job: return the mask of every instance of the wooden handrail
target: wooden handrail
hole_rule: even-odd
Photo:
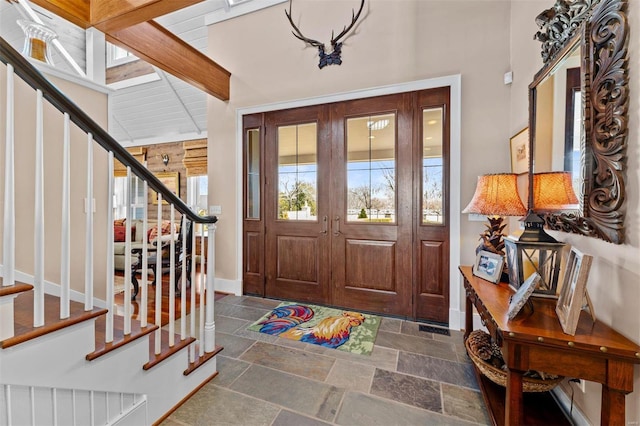
[[[149,187],[162,195],[163,199],[175,205],[176,209],[194,222],[199,223],[213,224],[218,220],[216,216],[199,216],[183,201],[167,188],[162,183],[156,176],[141,164],[121,145],[73,102],[69,99],[40,73],[34,66],[10,45],[7,41],[0,37],[0,61],[6,64],[11,64],[14,68],[14,72],[19,76],[30,86],[34,89],[42,91],[44,98],[50,102],[54,107],[63,113],[69,114],[70,120],[86,133],[90,133],[95,141],[105,150],[113,152],[116,159],[126,166],[130,167],[133,174],[148,182]]]

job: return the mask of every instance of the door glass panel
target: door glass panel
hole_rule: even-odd
[[[396,119],[395,114],[379,115],[347,119],[346,125],[347,131],[346,147],[347,151],[347,222],[367,222],[396,223]]]
[[[247,173],[246,186],[247,184],[246,193],[246,217],[249,219],[260,219],[260,156],[259,133],[259,129],[251,129],[247,131],[246,140],[246,167]]]
[[[423,109],[422,131],[422,224],[442,224],[444,220],[443,215],[443,191],[444,187],[443,176],[443,108]]]
[[[317,221],[317,123],[312,123],[278,127],[278,220]]]

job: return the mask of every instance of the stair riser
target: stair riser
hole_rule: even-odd
[[[122,387],[129,384],[130,377],[136,373],[148,359],[148,338],[139,339],[126,347],[109,355],[101,362],[84,360],[86,355],[94,350],[94,321],[87,321],[1,351],[0,352],[0,375],[4,383],[42,386],[47,387],[75,389],[99,389],[105,391],[123,391]],[[109,359],[117,361],[105,364]]]

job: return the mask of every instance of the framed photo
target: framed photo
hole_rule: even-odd
[[[482,250],[477,255],[475,264],[473,270],[473,274],[477,276],[493,283],[497,283],[500,278],[503,268],[504,258],[502,255]]]
[[[512,173],[518,174],[522,174],[527,172],[529,168],[529,128],[525,128],[510,138],[511,169]]]
[[[564,333],[574,336],[576,331],[580,313],[586,302],[591,310],[592,318],[595,320],[592,307],[586,291],[586,286],[589,272],[592,261],[592,256],[584,254],[572,247],[567,262],[559,297],[555,308]]]
[[[154,174],[161,182],[164,185],[173,193],[177,196],[180,197],[180,185],[179,172],[159,172]],[[158,205],[157,193],[151,189],[152,195],[149,197],[153,199],[153,204]],[[163,200],[163,205],[168,203]]]
[[[535,271],[520,287],[512,296],[509,303],[508,318],[510,320],[514,319],[528,301],[530,297],[541,281],[541,276]]]

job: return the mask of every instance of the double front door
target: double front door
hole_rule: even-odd
[[[277,298],[316,303],[444,323],[448,322],[448,195],[448,87],[267,113],[245,117],[245,155],[244,292]]]

